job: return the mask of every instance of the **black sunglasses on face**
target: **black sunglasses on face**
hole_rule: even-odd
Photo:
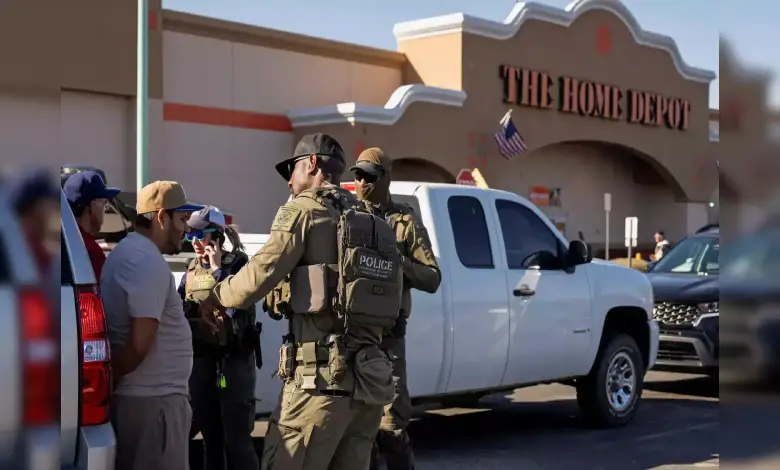
[[[354,170],[354,176],[356,181],[363,181],[369,184],[374,183],[378,178],[378,176],[361,170]]]
[[[288,174],[289,174],[291,178],[296,165],[300,160],[306,159],[310,156],[309,155],[305,155],[303,156],[295,157],[288,165]]]

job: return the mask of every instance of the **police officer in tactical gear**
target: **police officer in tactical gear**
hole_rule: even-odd
[[[184,301],[185,313],[192,328],[194,359],[189,385],[193,415],[192,437],[201,432],[205,449],[206,470],[258,470],[259,464],[251,436],[255,422],[254,389],[256,373],[255,352],[259,347],[259,338],[255,323],[255,309],[253,304],[241,309],[231,309],[219,318],[219,328],[213,332],[203,327],[199,319],[198,305],[207,298],[217,282],[236,272],[247,263],[248,258],[235,230],[227,225],[223,213],[215,207],[208,206],[192,214],[188,221],[189,231],[185,237],[192,245],[197,257],[190,264],[179,286],[179,293]],[[226,238],[231,242],[232,251],[226,252],[224,246]]]
[[[383,340],[382,348],[388,353],[392,362],[394,381],[396,385],[393,403],[386,406],[372,454],[371,469],[378,469],[378,453],[384,457],[388,470],[413,470],[415,461],[407,430],[411,415],[411,402],[407,386],[405,335],[407,322],[411,309],[411,289],[415,288],[430,293],[437,292],[441,279],[440,271],[432,251],[429,237],[424,227],[410,206],[394,202],[390,194],[392,161],[380,148],[370,148],[361,153],[355,166],[350,169],[354,174],[358,199],[372,202],[380,207],[394,231],[398,248],[401,254],[403,273],[403,289],[401,309],[396,325]]]
[[[343,150],[334,138],[325,133],[303,136],[293,154],[275,167],[287,182],[294,197],[280,208],[272,224],[269,240],[238,273],[219,283],[208,300],[201,307],[202,320],[213,328],[217,326],[210,314],[213,308],[244,308],[263,299],[270,317],[288,322],[288,333],[283,339],[277,374],[284,382],[280,400],[270,419],[261,464],[262,470],[365,470],[369,464],[372,442],[379,427],[384,405],[391,403],[393,396],[391,363],[379,346],[386,331],[395,324],[401,300],[402,276],[400,260],[391,228],[384,220],[372,214],[350,193],[338,185],[346,164]]]

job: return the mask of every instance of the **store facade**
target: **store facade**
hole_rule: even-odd
[[[611,1],[583,0],[563,11],[536,4],[518,4],[503,24],[457,15],[396,25],[399,48],[409,60],[405,73],[433,89],[414,84],[386,111],[358,108],[348,113],[336,106],[292,115],[296,135],[323,130],[337,136],[347,148],[380,146],[396,159],[396,176],[404,179],[453,182],[460,169],[478,167],[491,187],[512,191],[534,200],[574,238],[580,233],[597,247],[605,238],[604,193],[612,194],[610,239],[622,245],[624,217],[639,216],[640,243],[650,244],[654,230],[663,230],[675,240],[706,223],[708,203],[718,185],[710,135],[709,85],[715,74],[686,65],[672,39],[644,31],[623,5]],[[514,123],[528,146],[527,152],[509,161],[500,156],[493,134],[499,130],[499,120],[511,108]]]
[[[195,200],[212,202],[232,211],[245,231],[266,231],[278,205],[287,198],[287,187],[271,170],[273,163],[289,154],[302,134],[325,131],[339,138],[351,162],[364,147],[380,146],[394,158],[395,179],[452,182],[462,169],[479,168],[491,187],[515,192],[535,201],[574,239],[580,233],[598,249],[605,239],[604,192],[612,195],[610,239],[622,245],[623,217],[639,216],[640,244],[649,245],[655,230],[664,230],[674,240],[707,222],[707,205],[718,184],[710,132],[709,87],[715,73],[687,65],[671,38],[644,31],[629,11],[615,0],[577,0],[564,10],[532,3],[517,4],[503,23],[456,14],[395,25],[399,51],[381,50],[163,10],[159,1],[150,2],[150,125],[149,178],[179,179]],[[102,165],[115,183],[133,187],[135,178],[132,14],[119,17],[113,11],[84,8],[71,16],[81,36],[76,53],[82,71],[69,73],[67,83],[40,85],[68,105],[44,125],[59,122],[59,137],[51,143],[62,161]],[[529,149],[510,161],[501,156],[492,135],[500,129],[499,120],[509,110]],[[16,100],[15,115],[30,114],[29,122],[45,121],[34,116],[29,92],[22,99],[13,88],[5,87],[0,71],[0,100]],[[121,0],[124,9],[132,10],[132,0]],[[105,67],[88,66],[98,60]]]

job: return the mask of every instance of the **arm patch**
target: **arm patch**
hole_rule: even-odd
[[[302,211],[297,207],[285,205],[279,208],[271,227],[271,231],[279,231],[290,232],[295,225]]]

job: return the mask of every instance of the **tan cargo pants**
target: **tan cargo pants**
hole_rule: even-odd
[[[387,470],[414,470],[415,459],[407,429],[412,415],[412,406],[407,384],[405,337],[399,338],[386,338],[382,347],[387,351],[392,363],[395,391],[393,403],[385,407],[380,427],[372,452],[370,469],[375,470],[379,469],[379,454],[383,457],[386,463]]]
[[[341,397],[326,395],[318,391],[301,390],[291,381],[284,386],[280,396],[280,401],[270,418],[265,440],[261,466],[261,470],[364,470],[368,467],[372,445],[382,416],[382,406],[365,404],[347,396]]]

